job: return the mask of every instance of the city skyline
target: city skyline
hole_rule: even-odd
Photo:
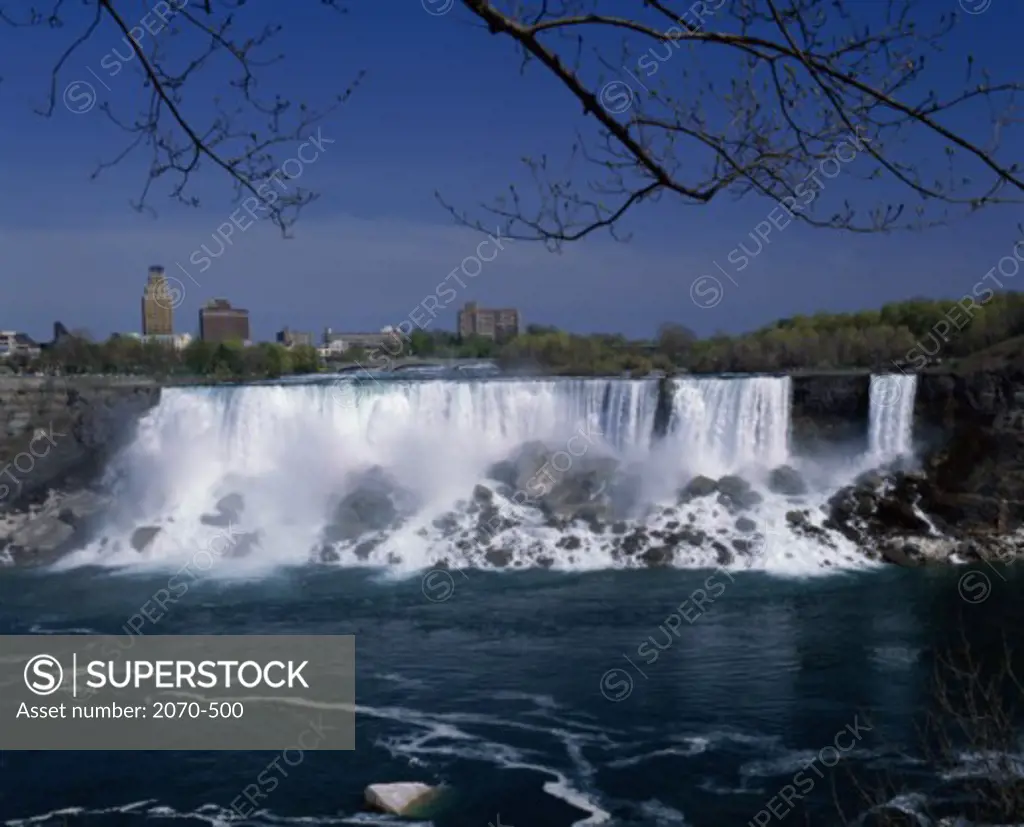
[[[125,262],[160,261],[185,290],[175,317],[195,320],[202,302],[221,294],[251,311],[252,335],[267,340],[283,325],[316,331],[326,324],[368,331],[401,321],[487,237],[455,225],[436,198],[467,207],[506,191],[509,184],[527,185],[519,159],[558,148],[581,126],[579,109],[537,75],[521,76],[486,36],[476,37],[460,9],[434,18],[414,3],[394,14],[373,6],[351,10],[355,35],[324,26],[317,9],[296,9],[281,47],[288,55],[277,76],[296,97],[323,98],[333,92],[336,78],[369,66],[367,81],[342,108],[322,122],[322,150],[304,149],[300,183],[322,192],[286,241],[267,220],[252,220],[231,198],[231,186],[212,167],[203,171],[201,207],[192,210],[160,195],[152,202],[157,215],[131,211],[149,161],[135,157],[89,181],[95,159],[107,157],[121,133],[96,110],[76,113],[59,104],[51,120],[39,119],[27,103],[46,95],[50,54],[13,37],[10,57],[25,68],[4,80],[12,128],[0,134],[0,151],[20,161],[9,169],[11,189],[21,195],[0,207],[0,240],[6,252],[5,269],[19,287],[4,298],[8,324],[45,339],[54,319],[68,319],[98,335],[137,328],[137,308],[111,299],[137,291],[137,269]],[[742,272],[719,273],[740,245],[755,246],[749,235],[772,213],[772,202],[754,197],[688,209],[664,199],[641,208],[622,230],[633,234],[625,245],[598,233],[554,255],[534,243],[509,241],[482,270],[436,318],[437,328],[455,329],[457,308],[470,297],[489,307],[517,307],[529,320],[578,332],[605,331],[646,338],[666,320],[684,324],[701,335],[749,330],[794,314],[865,309],[918,295],[957,298],[990,269],[1020,236],[1014,209],[987,209],[934,232],[860,236],[793,225],[776,231]],[[961,16],[936,81],[959,81],[966,54],[984,54],[996,77],[1014,76],[1020,66],[1013,34],[1024,24],[1024,5],[995,0],[980,14],[965,14],[955,0],[939,0]],[[97,67],[122,35],[103,27],[66,68],[58,90]],[[827,186],[838,202],[873,191],[892,198],[893,187],[859,180],[856,162]],[[103,103],[127,105],[140,82],[127,68],[99,91]],[[695,277],[717,276],[726,294],[716,307],[697,307],[688,295]],[[967,107],[949,121],[968,126],[977,110]],[[395,55],[382,63],[376,47],[384,39]],[[223,246],[215,236],[225,224],[236,228]],[[298,144],[282,149],[282,163],[298,157]],[[928,155],[930,144],[913,144],[907,149]]]

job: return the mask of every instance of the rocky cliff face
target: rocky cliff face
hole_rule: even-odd
[[[22,509],[45,494],[52,487],[66,488],[87,485],[131,431],[131,424],[159,400],[160,388],[155,382],[97,377],[10,377],[0,379],[0,512]]]
[[[160,399],[160,386],[154,381],[97,377],[4,377],[0,379],[0,555],[24,566],[50,563],[84,539],[93,527],[93,521],[109,505],[109,497],[94,487],[109,459],[133,433],[133,424]]]
[[[920,443],[929,485],[922,493],[922,507],[964,530],[983,534],[1012,532],[1024,526],[1024,372],[1010,370],[964,374],[923,374],[919,380],[915,408],[915,431]]]
[[[889,559],[913,563],[915,544],[903,545],[904,540],[934,536],[928,524],[956,542],[955,551],[962,557],[1018,555],[1024,548],[1011,534],[1024,529],[1024,372],[1010,367],[1001,370],[966,373],[932,372],[919,374],[914,409],[914,435],[921,468],[906,474],[906,469],[864,480],[837,494],[832,503],[832,523],[857,542],[875,542]],[[795,447],[799,450],[824,450],[850,441],[865,446],[869,407],[869,375],[794,377],[792,420]]]
[[[869,412],[870,374],[822,374],[792,376],[791,416],[793,448],[796,452],[814,454],[846,449],[852,453],[859,453],[867,449]]]

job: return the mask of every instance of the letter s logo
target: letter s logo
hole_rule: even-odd
[[[24,672],[24,677],[27,688],[35,694],[42,696],[50,695],[58,690],[63,681],[63,670],[56,658],[47,654],[41,654],[30,659],[26,665]]]

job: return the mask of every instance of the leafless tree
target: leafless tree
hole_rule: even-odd
[[[547,158],[527,159],[539,194],[529,200],[515,189],[487,208],[508,222],[510,236],[542,240],[555,247],[603,228],[614,231],[630,209],[668,193],[687,205],[703,205],[723,196],[760,195],[786,206],[790,217],[812,225],[864,232],[926,226],[948,220],[956,210],[971,211],[998,201],[1019,201],[1024,193],[1019,160],[1004,155],[999,142],[1017,121],[1014,98],[1021,83],[995,81],[967,55],[959,88],[937,92],[925,69],[949,44],[949,35],[960,21],[956,0],[770,0],[638,1],[632,14],[610,14],[607,3],[590,0],[544,0],[531,4],[462,0],[495,36],[515,42],[526,66],[536,63],[578,103],[593,129],[580,133],[571,147],[572,167],[560,175]],[[917,204],[908,211],[905,203],[879,203],[877,191],[866,206],[819,197],[829,173],[820,168],[834,158],[845,165],[841,173],[874,182],[891,179]],[[985,125],[974,137],[950,127],[950,116],[980,117]],[[847,146],[838,157],[837,147],[854,136],[864,138],[855,164]],[[456,216],[473,225],[477,221],[453,209]]]
[[[959,14],[979,0],[712,0],[624,0],[613,7],[609,0],[423,0],[425,5],[455,8],[476,25],[466,28],[466,38],[492,37],[517,49],[524,73],[536,71],[565,90],[566,102],[581,106],[580,128],[565,150],[525,160],[537,192],[525,193],[517,186],[472,213],[437,198],[461,223],[491,231],[497,215],[509,237],[542,241],[554,248],[602,229],[626,238],[620,223],[634,208],[667,195],[689,206],[729,197],[762,196],[798,222],[865,233],[932,226],[994,203],[1020,202],[1024,180],[1009,137],[1019,125],[1014,99],[1022,84],[990,76],[972,55],[948,55],[957,43],[949,36],[958,25],[979,23],[976,16]],[[274,61],[257,57],[281,25],[256,22],[265,9],[241,0],[195,0],[172,16],[169,34],[133,40],[127,0],[80,0],[91,15],[53,70],[49,113],[60,95],[60,75],[72,53],[102,25],[125,37],[135,51],[149,100],[141,116],[128,120],[104,106],[105,113],[132,136],[129,148],[110,159],[113,164],[142,143],[154,153],[141,204],[155,178],[174,175],[173,194],[192,204],[186,185],[203,160],[223,169],[244,195],[261,196],[259,183],[276,168],[275,151],[300,135],[320,114],[279,96],[257,98],[257,71],[270,72]],[[12,11],[0,14],[9,24],[62,27],[69,0],[50,0],[52,9],[15,17]],[[210,90],[218,113],[210,122],[198,122],[183,105],[186,95]],[[201,76],[217,53],[227,54],[238,75],[227,85]],[[267,207],[284,229],[288,215],[314,196],[295,193]],[[868,187],[843,181],[844,200],[827,184],[840,165],[842,175],[869,181]],[[906,195],[897,202],[882,201],[878,184],[887,180]],[[950,59],[964,60],[959,80],[949,89]],[[173,70],[162,55],[178,37],[181,42]],[[320,0],[329,11],[338,13],[337,0]],[[196,50],[191,60],[180,60],[189,45]],[[355,86],[348,86],[334,103],[345,100]]]
[[[303,208],[318,194],[301,185],[271,186],[271,182],[297,141],[309,139],[312,127],[349,98],[363,77],[362,71],[330,101],[316,108],[273,91],[274,69],[284,56],[269,52],[284,23],[260,18],[254,4],[241,0],[20,0],[0,6],[0,20],[22,37],[27,29],[72,30],[51,72],[46,103],[37,113],[51,118],[62,104],[75,112],[98,111],[127,136],[93,172],[93,179],[138,151],[149,152],[150,163],[135,209],[151,211],[152,186],[167,181],[172,197],[190,206],[199,206],[195,177],[204,166],[219,169],[233,184],[236,200],[256,198],[260,210],[286,234]],[[142,104],[96,101],[98,86],[116,83],[142,89]],[[83,76],[84,45],[105,38],[110,50]],[[336,21],[346,13],[338,0],[319,0]]]

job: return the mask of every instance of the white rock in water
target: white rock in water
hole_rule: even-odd
[[[385,784],[375,784],[367,786],[365,790],[365,800],[369,806],[386,813],[396,815],[407,815],[412,808],[425,803],[437,793],[437,788],[419,782],[401,782]]]

